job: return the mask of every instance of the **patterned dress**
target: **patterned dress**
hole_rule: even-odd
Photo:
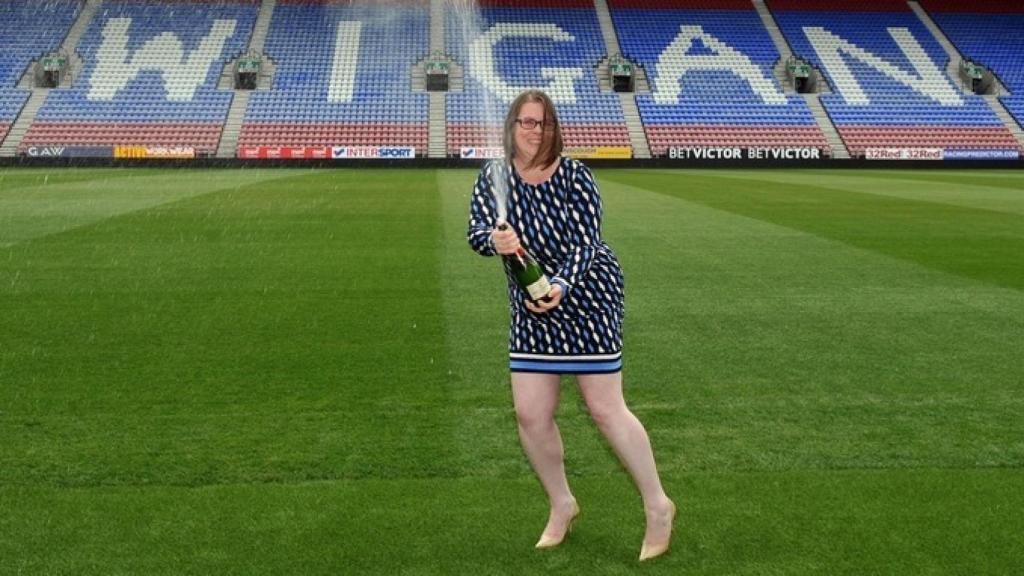
[[[536,186],[524,182],[516,171],[503,161],[491,161],[483,167],[473,190],[467,236],[470,246],[482,256],[497,255],[490,235],[499,217],[493,189],[496,183],[504,184],[507,191],[507,222],[517,233],[523,246],[538,262],[552,281],[562,285],[563,297],[559,306],[543,314],[531,313],[524,304],[526,295],[516,282],[509,265],[505,262],[511,317],[509,341],[511,371],[569,374],[613,373],[622,370],[622,323],[624,316],[623,278],[620,266],[612,251],[601,239],[602,206],[598,190],[590,170],[578,161],[563,157],[549,181]]]

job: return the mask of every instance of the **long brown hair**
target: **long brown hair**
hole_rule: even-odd
[[[540,103],[544,110],[544,125],[542,141],[537,154],[525,168],[547,167],[556,161],[563,151],[563,141],[561,129],[554,103],[546,93],[540,90],[533,89],[522,92],[512,103],[505,120],[503,138],[504,151],[508,165],[512,167],[512,160],[517,154],[514,135],[517,125],[516,121],[523,105],[529,102]],[[548,126],[552,126],[553,130],[548,130]]]

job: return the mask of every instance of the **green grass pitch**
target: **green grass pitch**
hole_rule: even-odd
[[[681,509],[671,554],[641,567],[636,560],[643,532],[643,510],[629,479],[592,424],[574,386],[565,382],[559,420],[566,444],[567,470],[584,512],[564,546],[541,553],[531,548],[546,520],[546,501],[518,445],[507,379],[505,284],[496,260],[476,257],[463,240],[473,170],[313,170],[7,169],[0,172],[0,574],[1013,574],[1024,561],[1024,171],[595,170],[605,203],[604,232],[626,275],[626,398],[650,432],[664,482]]]

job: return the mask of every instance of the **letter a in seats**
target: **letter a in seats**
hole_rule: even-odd
[[[656,104],[677,104],[682,88],[682,77],[692,70],[717,70],[729,72],[747,81],[753,91],[759,95],[766,105],[786,105],[788,101],[784,93],[778,90],[772,80],[760,73],[760,67],[756,66],[747,56],[707,33],[698,25],[682,25],[680,29],[680,33],[666,48],[659,57],[656,67],[657,74],[653,96]],[[698,39],[707,47],[716,53],[713,55],[687,55],[694,42]]]

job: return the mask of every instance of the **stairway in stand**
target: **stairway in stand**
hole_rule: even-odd
[[[216,158],[237,158],[238,143],[246,110],[251,96],[250,91],[234,89],[234,62],[226,65],[219,84],[220,89],[235,90],[222,132],[216,153]],[[263,54],[265,43],[276,4],[276,0],[262,0],[260,11],[256,20],[247,52],[261,54],[260,71],[256,89],[265,90],[271,89],[274,69],[273,62]]]

